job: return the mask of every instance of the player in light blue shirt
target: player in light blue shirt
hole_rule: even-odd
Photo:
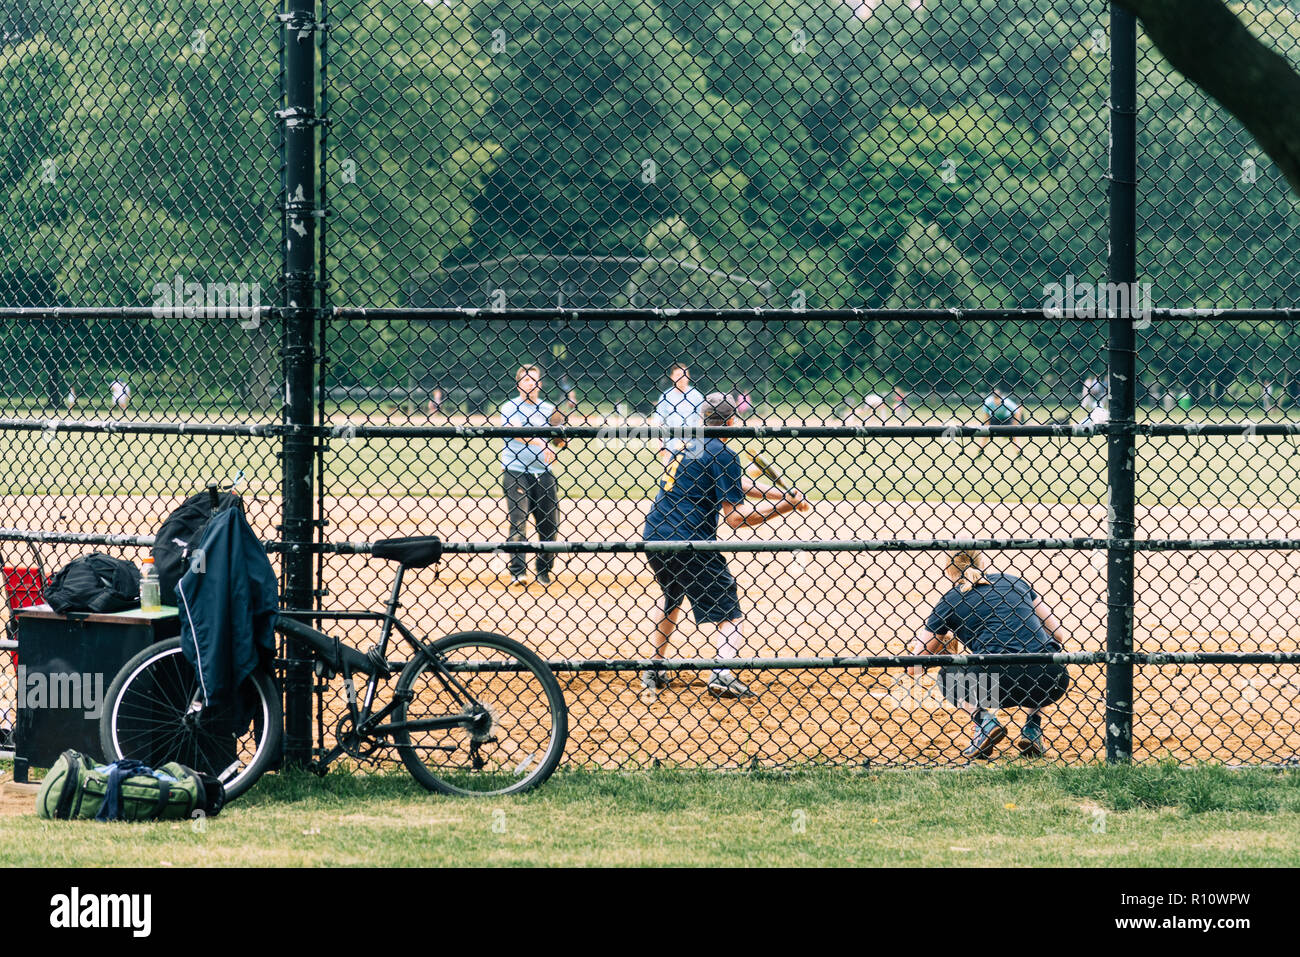
[[[674,453],[682,449],[695,431],[703,426],[700,411],[705,397],[690,385],[689,367],[683,363],[675,363],[668,372],[673,385],[660,396],[655,409],[655,421],[657,426],[669,433],[662,443],[659,454],[661,461],[666,466]]]
[[[540,541],[555,541],[558,529],[558,485],[550,467],[556,457],[556,451],[545,438],[509,437],[502,452],[503,490],[506,498],[510,541],[526,541],[528,514],[533,516]],[[539,366],[525,365],[516,372],[519,395],[503,404],[500,411],[502,426],[548,426],[556,407],[540,399],[541,375]],[[554,553],[539,553],[536,561],[538,584],[550,585]],[[522,586],[527,565],[526,555],[514,552],[510,558],[511,584]]]
[[[1022,424],[1021,406],[1010,395],[1005,395],[1001,389],[995,388],[983,402],[984,425],[993,425]],[[985,447],[990,440],[990,436],[980,436],[977,456],[983,454]],[[1023,439],[1013,436],[1012,441],[1018,458],[1021,453]]]

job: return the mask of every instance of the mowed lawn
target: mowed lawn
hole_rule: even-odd
[[[1006,501],[1095,504],[1106,501],[1106,439],[1099,437],[1025,439],[1021,456],[1008,438],[994,439],[983,456],[976,438],[770,439],[758,443],[777,467],[812,498],[834,501]],[[0,454],[12,466],[0,480],[0,495],[182,495],[212,479],[225,479],[242,470],[253,490],[273,495],[282,477],[278,442],[275,438],[117,435],[47,432],[2,432]],[[1235,504],[1288,508],[1300,505],[1300,437],[1247,436],[1138,439],[1138,499],[1140,504]],[[364,439],[341,436],[329,440],[324,480],[329,495],[403,495],[498,496],[501,439]],[[563,497],[573,499],[643,499],[653,497],[662,471],[652,443],[634,426],[630,431],[613,428],[609,437],[574,440],[556,467]],[[971,422],[977,410],[930,410],[912,423]],[[1246,420],[1246,413],[1188,413],[1194,421]],[[1043,422],[1071,410],[1031,409],[1030,421]],[[733,439],[738,450],[754,443]]]
[[[31,814],[0,817],[0,866],[349,866],[589,865],[786,866],[1268,866],[1300,863],[1300,772],[1150,765],[1134,767],[1038,768],[1019,765],[951,771],[858,772],[826,768],[789,774],[698,772],[561,772],[535,793],[510,799],[462,800],[429,795],[402,774],[271,775],[219,817],[200,822],[129,824],[41,821]]]

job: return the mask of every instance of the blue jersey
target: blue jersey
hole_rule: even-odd
[[[1012,575],[990,573],[986,575],[989,584],[978,585],[963,593],[954,587],[944,595],[926,621],[925,629],[936,634],[951,630],[972,654],[1031,653],[1057,652],[1061,650],[1048,633],[1033,609],[1037,596],[1026,582]]]
[[[648,541],[687,541],[716,540],[719,515],[723,502],[738,504],[744,500],[740,459],[719,438],[692,440],[673,453],[660,484],[660,490],[648,515],[643,538]]]

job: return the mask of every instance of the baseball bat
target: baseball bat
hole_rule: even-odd
[[[746,451],[751,460],[761,475],[783,492],[791,489],[779,471],[766,460],[761,450],[751,446]],[[806,501],[798,507],[798,511],[805,512],[810,511],[811,505]]]

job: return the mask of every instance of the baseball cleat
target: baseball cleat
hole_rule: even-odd
[[[551,574],[548,572],[539,572],[536,579],[538,583],[544,586],[547,586],[551,584],[552,580]]]
[[[526,581],[523,574],[511,574],[510,579],[510,586],[526,586]]]
[[[962,756],[971,759],[977,758],[986,759],[991,755],[996,746],[1005,736],[1006,732],[993,715],[985,713],[984,717],[976,722],[976,730],[972,738],[971,744],[962,752]]]
[[[1018,738],[1016,745],[1021,754],[1026,757],[1042,757],[1047,755],[1047,749],[1040,726],[1036,723],[1027,723],[1022,729]]]
[[[748,686],[733,677],[715,677],[708,683],[707,692],[717,698],[732,698],[736,699],[758,697]]]
[[[641,672],[640,679],[642,690],[655,691],[668,687],[670,680],[669,672],[656,670],[648,669]]]

